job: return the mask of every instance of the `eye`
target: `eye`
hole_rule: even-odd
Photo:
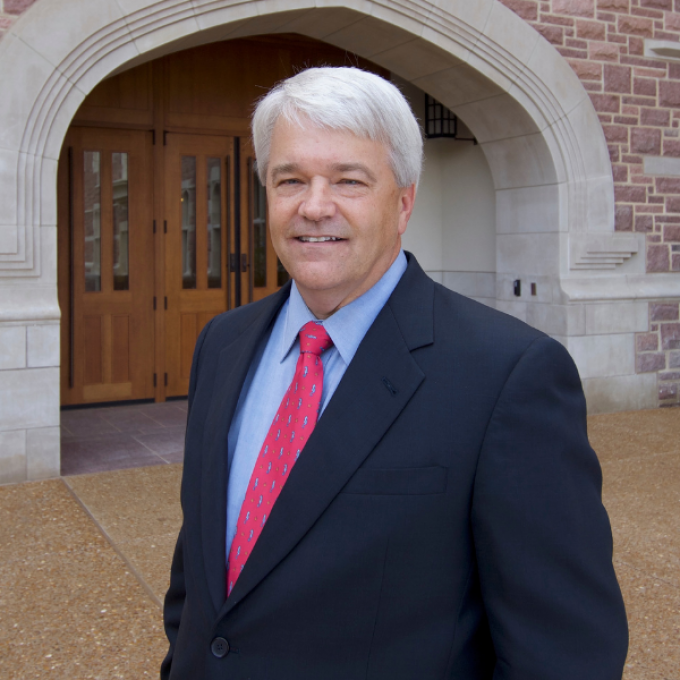
[[[287,178],[283,178],[275,182],[275,188],[279,188],[283,189],[288,188],[295,188],[301,184],[301,180],[293,177],[289,177]]]
[[[356,179],[347,178],[343,178],[339,183],[348,186],[362,186],[364,183]]]

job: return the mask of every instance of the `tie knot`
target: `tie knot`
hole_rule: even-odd
[[[333,343],[330,337],[321,323],[311,321],[305,324],[299,332],[300,342],[300,353],[310,353],[319,356],[325,351],[331,347]]]

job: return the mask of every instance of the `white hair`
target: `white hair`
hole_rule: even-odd
[[[402,188],[418,183],[422,167],[423,143],[420,128],[405,98],[394,85],[377,75],[357,68],[345,67],[309,68],[279,83],[257,103],[252,120],[252,130],[259,177],[264,185],[268,166],[273,130],[280,116],[292,124],[303,125],[303,117],[319,128],[348,131],[358,136],[382,143],[386,146],[397,185]]]

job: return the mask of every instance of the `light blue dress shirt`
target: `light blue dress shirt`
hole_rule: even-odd
[[[304,324],[316,319],[305,303],[293,281],[289,298],[281,308],[269,337],[263,339],[255,355],[240,394],[238,405],[228,435],[228,452],[230,468],[227,499],[226,559],[236,531],[237,522],[252,472],[266,436],[286,391],[293,378],[299,355],[298,333]],[[369,290],[322,322],[334,345],[322,355],[324,374],[320,418],[357,350],[366,333],[389,298],[407,267],[406,257],[402,250],[384,276]]]

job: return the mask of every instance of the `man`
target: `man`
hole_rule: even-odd
[[[601,472],[586,435],[585,404],[575,366],[561,345],[523,323],[468,300],[432,282],[400,245],[411,213],[421,166],[422,142],[415,118],[398,90],[379,77],[354,69],[310,69],[278,85],[258,106],[252,122],[258,167],[267,190],[270,230],[275,249],[294,282],[269,298],[214,318],[197,341],[192,372],[182,497],[184,515],[165,604],[165,625],[171,645],[160,675],[164,678],[259,680],[575,680],[620,679],[627,648],[627,622],[611,559],[611,531],[600,500]]]

